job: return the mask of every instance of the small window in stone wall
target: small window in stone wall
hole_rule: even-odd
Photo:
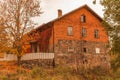
[[[70,46],[69,48],[68,46],[68,52],[74,52],[74,48]]]
[[[83,52],[86,53],[87,51],[87,49],[85,48],[83,48]]]
[[[100,48],[96,48],[95,50],[98,55],[100,52]]]

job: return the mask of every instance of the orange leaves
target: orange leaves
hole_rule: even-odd
[[[4,52],[5,50],[5,48],[6,50],[8,46],[7,45],[9,41],[9,38],[6,31],[5,30],[3,26],[0,26],[0,52]]]

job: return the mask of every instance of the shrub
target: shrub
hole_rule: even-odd
[[[31,72],[31,77],[36,78],[34,77],[38,77],[43,78],[47,76],[47,74],[45,70],[43,68],[39,67],[37,67],[33,68],[33,70]]]
[[[99,76],[102,76],[109,75],[109,71],[105,70],[105,69],[98,66],[99,67],[94,67],[94,68],[90,70],[90,72]]]
[[[57,66],[58,67],[54,68],[54,74],[63,75],[66,73],[73,73],[73,69],[71,67],[67,66],[59,66],[61,65]]]
[[[8,80],[10,79],[6,76],[2,76],[1,78],[0,76],[0,79],[4,80]]]

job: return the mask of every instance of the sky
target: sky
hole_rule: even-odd
[[[57,18],[57,13],[58,9],[61,9],[63,14],[63,15],[70,12],[71,11],[77,8],[78,8],[83,5],[86,4],[92,9],[94,10],[92,11],[95,11],[99,16],[103,17],[103,6],[101,6],[99,0],[95,0],[97,1],[95,5],[93,4],[93,0],[41,0],[40,7],[41,5],[41,11],[44,13],[39,16],[41,17],[36,17],[35,20],[36,23],[38,23],[38,25],[41,25],[50,21],[56,18]]]

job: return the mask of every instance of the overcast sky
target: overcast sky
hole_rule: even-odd
[[[103,8],[100,4],[99,1],[100,0],[97,0],[97,4],[95,6],[92,2],[94,1],[92,0],[41,0],[41,5],[42,11],[45,13],[41,14],[42,15],[38,18],[35,18],[35,22],[36,22],[40,25],[44,23],[50,22],[49,21],[54,19],[57,18],[57,10],[60,9],[62,10],[63,14],[64,16],[64,14],[69,12],[85,4],[87,4],[91,9],[92,7],[93,11],[95,11],[99,16],[103,17],[103,10],[102,12]]]

